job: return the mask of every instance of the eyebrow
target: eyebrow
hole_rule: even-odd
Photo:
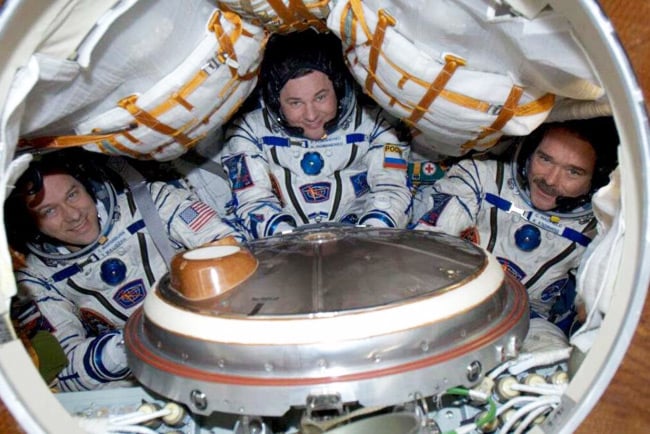
[[[581,173],[579,174],[587,174],[589,170],[584,167],[578,166],[571,164],[566,165],[560,164],[563,168],[575,170],[576,171]],[[541,155],[547,158],[553,162],[555,163],[556,159],[552,156],[545,152],[539,149],[537,149],[535,154]]]
[[[320,89],[322,90],[317,91],[314,95],[314,97],[317,97],[324,94],[329,93],[329,89],[325,88]],[[288,102],[298,101],[302,101],[303,99],[304,98],[296,97],[289,97],[285,100]]]
[[[47,208],[52,207],[52,204],[48,203],[44,203],[32,209],[35,212],[39,212]],[[77,188],[78,188],[78,184],[77,184],[73,182],[70,186],[66,191],[64,196],[68,196],[71,192]]]

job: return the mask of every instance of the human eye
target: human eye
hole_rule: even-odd
[[[80,195],[80,193],[78,189],[76,188],[68,192],[67,199],[71,201],[74,201],[78,199]]]
[[[51,207],[47,207],[40,210],[39,211],[39,215],[44,218],[48,218],[54,216],[55,214],[55,208]]]
[[[577,168],[569,168],[568,171],[569,175],[573,177],[577,177],[582,176],[586,173],[582,170]]]

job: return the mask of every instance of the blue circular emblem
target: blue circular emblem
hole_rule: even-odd
[[[122,260],[115,258],[111,258],[104,261],[101,265],[101,272],[100,270],[101,279],[106,283],[110,285],[116,285],[123,281],[125,277],[126,273],[126,266]]]
[[[300,164],[303,171],[308,175],[316,175],[320,173],[322,169],[324,164],[324,160],[322,156],[317,152],[307,152],[303,157]]]
[[[525,252],[531,251],[535,249],[540,245],[541,241],[541,233],[539,229],[535,226],[527,224],[519,228],[515,233],[515,242],[518,248]]]

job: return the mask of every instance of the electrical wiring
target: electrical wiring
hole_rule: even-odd
[[[156,431],[140,424],[152,421],[156,419],[163,418],[173,415],[175,408],[167,404],[165,407],[157,411],[149,412],[138,411],[122,415],[103,418],[90,418],[80,417],[76,418],[78,425],[90,434],[126,433],[147,434],[156,434]]]
[[[514,426],[517,421],[523,416],[540,407],[547,407],[556,405],[560,403],[560,396],[552,395],[550,396],[544,396],[540,397],[518,409],[504,424],[501,428],[500,432],[504,434],[508,433]]]
[[[447,394],[456,395],[473,398],[474,397],[488,402],[489,407],[487,413],[476,421],[470,424],[464,425],[454,430],[444,433],[445,434],[466,434],[477,428],[479,428],[495,420],[496,419],[497,411],[496,404],[492,398],[483,393],[461,388],[450,388],[445,393]]]
[[[523,420],[517,428],[513,434],[522,434],[535,419],[542,414],[552,408],[551,404],[546,406],[542,406],[530,412]]]

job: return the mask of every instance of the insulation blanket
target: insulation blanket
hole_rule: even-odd
[[[181,155],[232,116],[256,84],[258,68],[267,34],[262,28],[246,22],[234,13],[221,11],[201,0],[185,2],[141,0],[107,26],[100,35],[89,35],[80,49],[90,61],[85,66],[77,60],[61,59],[36,53],[39,79],[27,96],[21,128],[22,148],[83,146],[90,150],[144,159],[169,160]]]
[[[398,0],[342,0],[335,3],[327,21],[328,27],[342,39],[350,69],[367,93],[392,114],[412,125],[416,137],[414,147],[417,152],[458,156],[473,150],[482,150],[493,146],[502,135],[526,135],[546,120],[557,101],[563,99],[597,101],[605,96],[589,66],[588,60],[572,36],[569,24],[551,10],[545,11],[532,20],[492,9],[489,1],[441,0],[435,2]]]

